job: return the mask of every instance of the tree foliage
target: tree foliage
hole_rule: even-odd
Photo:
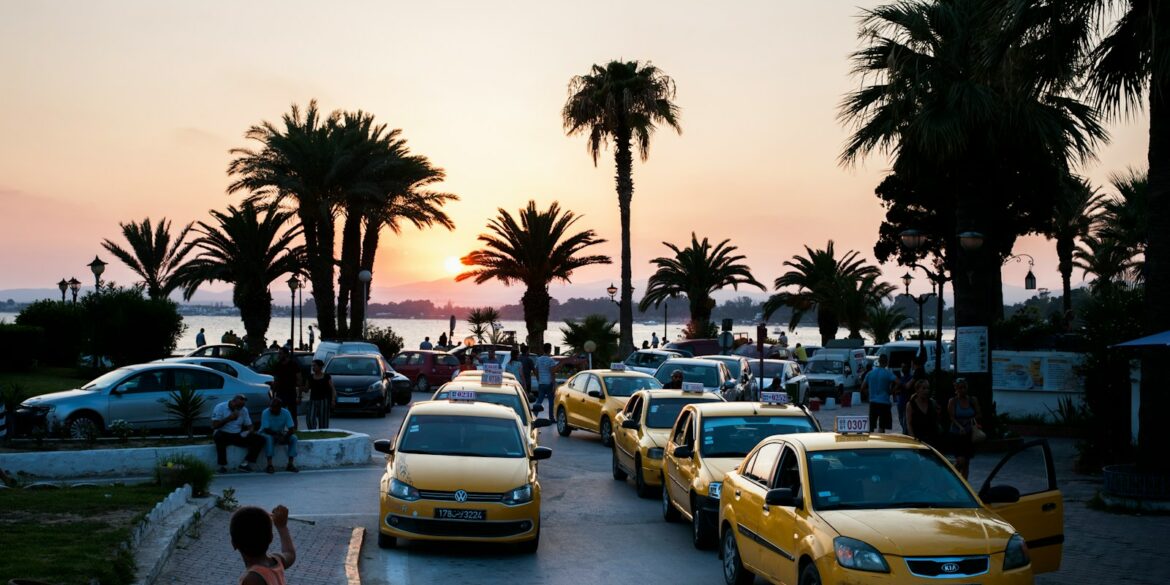
[[[586,342],[592,341],[596,346],[591,357],[595,368],[608,367],[609,363],[619,357],[618,350],[620,339],[620,334],[614,330],[616,323],[610,321],[603,315],[587,315],[582,320],[565,320],[565,327],[559,329],[563,336],[564,344],[571,348],[574,353],[586,353]]]
[[[176,272],[193,245],[185,240],[192,227],[190,223],[181,229],[175,238],[171,233],[171,223],[165,217],[154,226],[149,218],[145,218],[139,224],[133,221],[119,224],[128,248],[124,248],[110,239],[103,240],[102,246],[142,278],[142,283],[149,297],[153,299],[167,298],[182,284],[174,277]]]

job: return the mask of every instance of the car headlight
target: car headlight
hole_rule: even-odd
[[[1026,543],[1019,533],[1013,535],[1009,538],[1004,554],[1003,570],[1005,571],[1026,566],[1030,563],[1030,557]]]
[[[418,490],[410,485],[397,479],[392,479],[388,493],[392,497],[406,501],[417,501],[420,497]]]
[[[649,459],[662,460],[664,453],[664,448],[651,448],[647,450],[647,456]]]
[[[712,482],[709,486],[708,490],[708,494],[710,498],[719,499],[721,496],[721,482]]]
[[[834,540],[834,549],[837,562],[841,567],[864,571],[889,573],[889,567],[880,552],[870,545],[859,540],[838,535]]]
[[[530,502],[533,498],[533,489],[531,484],[528,484],[514,489],[504,494],[502,501],[505,505],[516,505]]]
[[[373,392],[377,392],[381,391],[382,387],[382,382],[376,382],[367,387],[367,391]]]

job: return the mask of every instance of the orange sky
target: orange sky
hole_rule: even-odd
[[[684,133],[658,132],[647,164],[634,165],[633,247],[635,279],[649,276],[648,260],[665,252],[662,241],[686,242],[690,232],[739,244],[758,279],[769,284],[804,243],[821,246],[831,238],[870,257],[882,211],[872,192],[888,163],[879,157],[844,170],[835,161],[847,132],[836,119],[838,101],[860,82],[849,76],[848,54],[857,48],[857,8],[880,2],[606,2],[546,2],[311,3],[303,2],[7,2],[0,5],[0,249],[0,288],[50,287],[63,276],[90,280],[86,267],[104,238],[117,236],[119,221],[167,217],[179,222],[207,219],[206,211],[240,200],[224,194],[229,148],[244,146],[243,132],[261,120],[275,120],[293,104],[317,98],[323,109],[364,109],[404,133],[414,151],[428,156],[449,173],[444,188],[463,198],[448,209],[457,225],[455,232],[406,230],[401,237],[384,237],[376,270],[381,287],[444,277],[444,259],[466,253],[497,206],[515,210],[532,197],[544,203],[555,199],[586,217],[579,223],[611,241],[598,251],[617,257],[619,235],[611,153],[595,169],[580,137],[566,138],[559,120],[569,78],[613,58],[649,60],[676,79]],[[1147,120],[1144,116],[1112,126],[1113,142],[1085,172],[1101,184],[1109,172],[1145,162]],[[1017,247],[1036,256],[1039,286],[1060,289],[1053,245],[1039,238],[1026,238]],[[617,280],[617,264],[582,270],[574,280]],[[1004,281],[1021,281],[1027,266],[1009,265]],[[126,269],[111,265],[110,276],[121,283],[133,281]],[[891,281],[905,270],[890,266]]]

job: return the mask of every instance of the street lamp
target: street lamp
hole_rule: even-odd
[[[65,297],[66,291],[69,286],[69,282],[63,279],[57,284],[61,294],[61,300],[63,304],[65,301]]]
[[[363,284],[363,291],[364,289],[363,300],[362,327],[362,338],[365,339],[368,333],[367,327],[368,321],[367,310],[368,312],[369,284],[372,279],[372,272],[369,270],[363,270],[358,273],[358,278]]]
[[[617,292],[618,292],[618,288],[612,283],[607,287],[606,291],[611,298],[611,302],[619,305],[620,307],[620,302],[614,298]]]
[[[1027,254],[1018,254],[1016,255],[1010,256],[1004,260],[1003,264],[1005,264],[1009,261],[1014,260],[1018,263],[1022,262],[1024,257],[1028,259],[1029,269],[1025,277],[1025,290],[1035,290],[1037,286],[1036,278],[1032,270],[1034,267],[1034,258]]]
[[[965,251],[974,251],[980,249],[984,242],[984,236],[982,233],[974,231],[965,231],[958,234],[960,244]]]
[[[95,278],[95,291],[100,290],[101,280],[101,276],[104,272],[107,263],[103,262],[96,254],[94,260],[90,263],[88,265]]]
[[[300,286],[300,282],[296,274],[292,274],[287,281],[291,296],[290,301],[290,332],[289,345],[292,346],[292,340],[295,339],[296,315],[295,304],[296,306],[296,293]]]
[[[903,246],[911,250],[915,250],[921,247],[925,242],[926,238],[925,234],[918,230],[912,229],[902,231],[899,235]]]
[[[936,271],[932,271],[915,262],[909,266],[923,270],[937,289],[936,298],[936,341],[935,372],[941,371],[943,310],[943,294],[945,285],[948,279],[944,271],[944,267],[940,261],[936,266]],[[910,250],[916,250],[926,243],[926,235],[916,229],[903,230],[900,235],[903,245]],[[959,235],[961,245],[968,250],[977,248],[982,245],[982,235],[975,232],[965,232]],[[920,352],[924,352],[924,345],[922,341],[923,301],[911,296],[919,308],[920,338]],[[902,278],[905,285],[906,295],[909,296],[909,284],[914,279],[908,271]]]
[[[76,303],[78,294],[82,283],[75,278],[71,278],[67,283],[68,287],[72,293],[72,301]]]

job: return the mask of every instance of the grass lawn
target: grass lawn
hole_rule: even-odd
[[[0,581],[16,578],[34,579],[61,585],[85,585],[95,577],[104,585],[119,585],[130,583],[133,578],[133,559],[130,552],[120,549],[137,522],[171,491],[154,485],[103,486],[62,490],[30,490],[14,489],[0,490]]]

